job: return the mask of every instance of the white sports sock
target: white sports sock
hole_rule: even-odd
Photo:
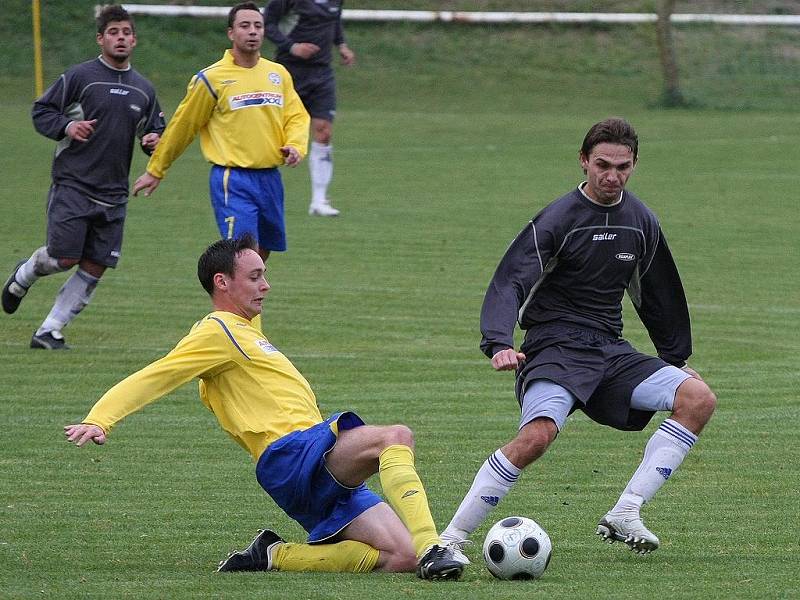
[[[468,535],[480,526],[490,512],[505,496],[511,489],[518,479],[521,470],[512,464],[499,449],[483,463],[476,475],[471,487],[457,510],[450,523],[441,536],[444,542],[448,538],[457,538],[466,539]]]
[[[308,157],[309,168],[312,188],[312,195],[311,204],[316,205],[327,204],[327,189],[332,178],[333,169],[332,146],[312,141]]]
[[[50,312],[35,335],[40,335],[49,331],[60,331],[80,313],[90,301],[99,279],[82,270],[79,269],[69,277],[60,290]]]
[[[15,277],[18,283],[27,288],[31,287],[40,277],[69,270],[60,266],[57,259],[49,256],[46,245],[37,249],[26,262],[19,269]]]
[[[651,500],[657,491],[680,465],[691,448],[697,440],[697,436],[673,419],[666,419],[651,437],[645,448],[643,459],[614,507],[610,512],[615,513],[624,512],[633,510],[638,511],[643,504]]]

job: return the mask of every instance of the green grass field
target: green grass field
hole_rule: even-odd
[[[643,513],[663,544],[656,554],[639,558],[621,545],[607,546],[594,536],[594,526],[628,481],[654,423],[643,433],[617,433],[576,414],[549,453],[525,474],[494,515],[527,514],[546,527],[554,543],[554,557],[542,581],[514,583],[496,582],[481,565],[479,546],[489,522],[475,535],[474,564],[458,584],[432,584],[408,575],[335,575],[274,573],[221,576],[213,572],[218,560],[266,525],[295,541],[303,532],[276,508],[257,485],[248,456],[228,439],[198,400],[195,385],[188,385],[118,425],[106,446],[77,449],[63,441],[62,425],[79,421],[106,388],[167,351],[210,306],[194,275],[197,255],[216,235],[207,196],[207,168],[195,146],[187,151],[152,198],[131,200],[121,267],[104,278],[90,307],[65,331],[73,350],[55,355],[26,348],[65,277],[55,276],[38,282],[15,315],[0,320],[0,598],[479,598],[768,598],[792,598],[798,594],[800,439],[797,362],[800,357],[800,254],[796,236],[798,113],[791,108],[791,90],[760,109],[659,111],[647,107],[659,89],[640,68],[585,78],[579,70],[545,71],[560,50],[499,74],[485,63],[471,69],[425,54],[426,46],[468,48],[464,35],[449,39],[444,31],[406,31],[396,40],[387,28],[358,27],[352,45],[364,52],[361,69],[340,73],[341,106],[335,134],[336,172],[331,194],[344,216],[330,221],[306,216],[308,178],[305,166],[285,172],[290,250],[269,260],[270,292],[263,321],[268,336],[309,378],[324,413],[348,407],[372,423],[406,422],[416,432],[418,464],[437,524],[444,528],[485,456],[514,434],[517,416],[512,375],[495,373],[478,350],[478,315],[485,286],[507,244],[534,212],[581,180],[576,151],[590,124],[612,113],[628,117],[640,131],[641,161],[629,186],[658,212],[684,279],[694,323],[695,351],[691,363],[719,394],[719,411],[681,468]],[[34,133],[29,120],[30,94],[24,89],[4,95],[0,123],[4,149],[0,157],[0,277],[42,242],[52,143]],[[170,113],[183,92],[179,82],[219,53],[160,74],[162,102]],[[626,334],[641,350],[653,350],[629,305]],[[143,38],[141,71],[156,71]],[[131,169],[135,177],[145,168],[142,154]],[[491,48],[490,32],[475,43]]]

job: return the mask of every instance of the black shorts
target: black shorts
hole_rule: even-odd
[[[526,356],[526,360],[517,371],[516,389],[517,399],[521,402],[528,385],[536,379],[549,380],[569,390],[578,400],[574,409],[582,409],[593,421],[622,430],[642,430],[655,413],[630,408],[631,396],[636,386],[660,369],[669,365],[665,361],[636,351],[626,340],[610,336],[598,331],[562,324],[547,324],[528,330],[521,350]]]
[[[305,66],[287,65],[293,80],[294,87],[311,117],[333,122],[336,110],[336,89],[333,69],[327,66]]]
[[[49,192],[47,211],[47,249],[49,255],[56,258],[87,259],[104,266],[115,268],[120,257],[127,203],[110,205],[91,200],[82,191],[66,186],[53,184]]]

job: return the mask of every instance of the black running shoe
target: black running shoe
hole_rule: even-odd
[[[35,332],[30,343],[30,348],[35,349],[58,350],[66,350],[71,348],[66,343],[63,335],[58,331],[49,331],[37,336]]]
[[[419,560],[417,568],[417,574],[421,579],[436,580],[457,580],[462,575],[463,565],[459,561],[455,559],[452,551],[448,548],[437,545],[432,545]]]
[[[8,314],[13,314],[19,306],[28,289],[20,284],[15,277],[21,266],[27,261],[22,259],[15,267],[13,271],[5,283],[2,289],[2,309]]]
[[[272,569],[271,553],[274,547],[286,542],[272,530],[261,530],[248,547],[243,550],[231,553],[228,557],[220,562],[216,572],[250,571],[264,571]]]

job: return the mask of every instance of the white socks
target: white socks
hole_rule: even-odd
[[[468,535],[478,528],[492,510],[505,496],[511,489],[516,482],[521,471],[508,460],[499,449],[483,463],[476,475],[472,485],[452,519],[450,523],[441,536],[442,540],[446,542],[455,539],[466,539]]]
[[[99,279],[79,268],[76,272],[71,275],[64,284],[57,295],[56,300],[50,312],[36,333],[37,336],[50,331],[60,331],[80,313],[90,301]]]
[[[311,141],[308,159],[312,190],[311,206],[316,206],[328,204],[327,195],[327,189],[332,178],[333,169],[332,146]]]
[[[41,277],[68,270],[60,266],[57,259],[49,256],[46,245],[37,249],[26,262],[20,268],[17,272],[16,277],[17,282],[26,288],[30,288],[32,284]]]
[[[646,445],[642,462],[632,477],[616,504],[610,512],[617,513],[635,510],[637,514],[643,504],[651,500],[657,491],[680,465],[688,452],[697,440],[697,436],[673,419],[666,419],[654,433]]]

